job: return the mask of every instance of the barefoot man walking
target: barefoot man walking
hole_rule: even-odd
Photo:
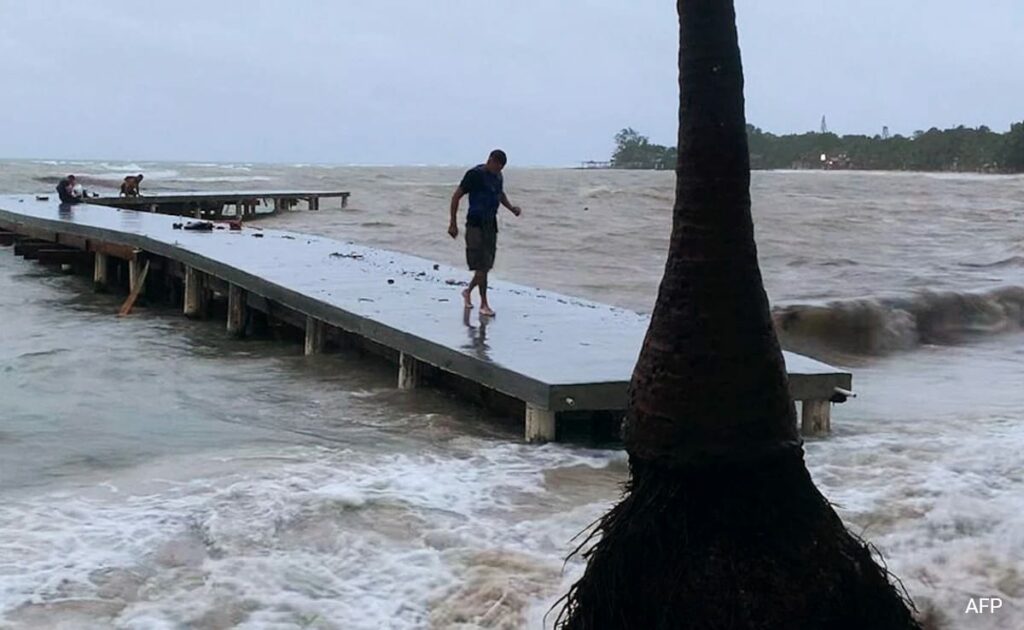
[[[487,300],[488,273],[493,266],[496,252],[497,230],[497,213],[499,205],[508,209],[516,216],[520,216],[522,209],[511,204],[504,192],[501,172],[508,160],[504,151],[496,149],[490,153],[487,162],[468,170],[453,195],[451,200],[449,234],[454,240],[459,234],[457,216],[460,200],[465,195],[469,195],[469,206],[466,222],[466,250],[467,264],[474,274],[468,288],[462,292],[466,309],[473,309],[471,293],[474,288],[478,288],[481,300],[480,315],[485,316],[495,315]]]

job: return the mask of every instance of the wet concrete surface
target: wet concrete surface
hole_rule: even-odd
[[[246,226],[240,231],[217,229],[204,233],[173,228],[191,219],[85,204],[69,205],[22,195],[0,197],[0,220],[138,248],[186,263],[258,294],[532,404],[553,409],[615,409],[624,407],[626,389],[648,325],[648,317],[624,309],[492,279],[488,296],[498,315],[490,319],[463,308],[460,294],[470,273],[417,257],[315,236]],[[850,389],[851,375],[813,359],[787,352],[785,356],[794,399],[828,398],[836,386]]]

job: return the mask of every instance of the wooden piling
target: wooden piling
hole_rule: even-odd
[[[133,279],[131,290],[129,295],[119,311],[119,316],[126,316],[130,313],[142,291],[144,290],[146,278],[148,275],[151,263],[147,260],[141,270],[137,272],[132,272]],[[130,263],[130,270],[134,268],[140,261],[134,260]]]
[[[227,321],[226,326],[228,334],[232,336],[239,337],[243,336],[245,332],[246,306],[246,293],[240,286],[230,283],[228,291]]]
[[[191,266],[185,266],[185,280],[183,312],[187,317],[198,318],[203,316],[204,312],[204,290],[203,273]]]
[[[325,333],[325,323],[308,315],[306,319],[305,335],[304,352],[307,356],[319,354],[323,352]]]
[[[109,284],[109,258],[107,254],[99,252],[94,252],[94,269],[93,273],[94,289],[99,292],[104,292],[108,290]]]
[[[542,443],[554,441],[556,438],[556,412],[527,403],[525,417],[525,438],[527,442],[534,443]]]
[[[401,353],[399,357],[398,386],[399,390],[408,390],[415,389],[420,384],[420,362],[413,357],[405,353]]]
[[[141,292],[144,287],[145,278],[142,272],[144,268],[142,259],[138,256],[128,261],[129,275],[129,291],[133,293]]]
[[[816,400],[802,400],[801,421],[801,431],[804,436],[813,437],[824,436],[831,432],[830,419],[831,404],[829,400]]]

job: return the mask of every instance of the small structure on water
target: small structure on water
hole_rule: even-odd
[[[100,197],[89,198],[88,203],[141,211],[216,220],[230,218],[243,220],[290,210],[303,201],[311,211],[321,210],[321,199],[340,198],[340,208],[347,208],[349,191],[219,191],[215,192],[168,192],[134,196]],[[261,212],[256,209],[262,205],[268,209]]]

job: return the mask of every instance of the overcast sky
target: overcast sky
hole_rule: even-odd
[[[674,143],[677,105],[676,70],[677,28],[674,3],[667,0],[296,0],[114,1],[0,0],[0,158],[86,158],[385,164],[462,164],[479,161],[489,148],[501,145],[518,165],[565,165],[609,156],[615,131],[630,125],[660,143]],[[736,0],[747,80],[748,121],[777,133],[817,129],[824,113],[833,132],[878,134],[884,124],[900,134],[936,126],[986,124],[999,131],[1024,118],[1024,4],[1023,0],[864,0],[834,3],[817,0]]]

